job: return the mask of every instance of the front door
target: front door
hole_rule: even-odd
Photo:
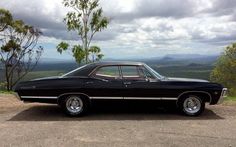
[[[160,87],[161,87],[161,82],[152,75],[145,70],[143,66],[121,66],[122,75],[124,90],[123,89],[124,99],[161,99],[162,95]]]

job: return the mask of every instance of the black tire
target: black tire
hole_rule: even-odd
[[[188,116],[198,116],[204,112],[205,108],[205,101],[198,96],[196,95],[190,94],[192,95],[186,95],[182,97],[178,103],[178,107],[181,113]]]
[[[88,110],[88,103],[87,99],[82,96],[78,95],[69,95],[67,96],[63,99],[61,103],[61,107],[62,107],[65,114],[69,116],[75,117],[76,116],[83,116]],[[75,105],[74,103],[75,103],[76,103]],[[74,105],[73,107],[73,103]]]

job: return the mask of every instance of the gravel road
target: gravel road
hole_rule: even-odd
[[[30,146],[48,146],[52,147],[65,146],[79,147],[84,146],[123,146],[156,146],[169,146],[173,147],[178,146],[182,147],[189,146],[193,147],[210,146],[217,146],[221,147],[236,146],[236,105],[228,105],[208,106],[204,114],[199,117],[189,117],[183,116],[171,110],[160,108],[153,109],[146,105],[145,110],[139,111],[139,108],[133,109],[121,107],[122,111],[116,108],[111,108],[100,111],[100,108],[95,108],[86,116],[79,118],[74,118],[66,117],[61,111],[59,107],[53,105],[35,104],[25,104],[15,99],[13,96],[0,94],[0,146],[20,146],[25,147]]]

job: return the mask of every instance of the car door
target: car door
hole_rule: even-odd
[[[160,90],[161,85],[160,81],[153,76],[145,70],[143,66],[121,66],[122,77],[123,81],[124,90],[123,91],[124,95],[124,99],[161,99],[162,95],[161,88]]]
[[[119,67],[117,66],[112,65],[110,66],[102,66],[96,69],[90,77],[85,83],[84,87],[86,92],[92,99],[123,99],[123,97],[121,91],[123,88],[123,84],[121,76]]]

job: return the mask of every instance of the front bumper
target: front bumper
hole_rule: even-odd
[[[219,99],[217,103],[217,104],[221,104],[223,101],[226,96],[227,98],[227,88],[223,88]]]
[[[19,100],[21,100],[21,99],[17,92],[14,92],[15,97]]]

